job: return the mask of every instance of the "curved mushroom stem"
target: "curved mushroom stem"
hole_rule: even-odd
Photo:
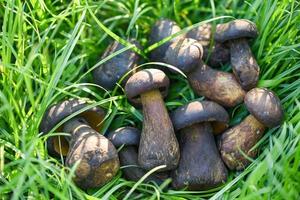
[[[252,88],[256,87],[258,81],[260,68],[259,67],[253,55],[246,39],[238,39],[230,41],[230,47],[231,63],[233,70],[234,73],[241,85],[243,89],[248,90],[252,89]]]
[[[180,130],[180,138],[181,156],[178,168],[172,173],[173,183],[174,188],[182,188],[186,187],[190,190],[202,190],[212,188],[217,186],[225,182],[227,178],[227,169],[222,161],[217,148],[212,131],[212,126],[208,123],[198,123]]]
[[[138,166],[138,151],[136,147],[132,146],[125,146],[119,151],[119,155],[121,166],[129,166],[122,169],[123,172],[125,176],[128,180],[137,181],[145,175],[148,172]],[[151,181],[153,181],[157,183],[157,184],[161,184],[163,181],[164,180],[158,177],[154,174],[151,174],[151,175],[147,177],[146,182]]]
[[[88,188],[92,188],[100,186],[104,184],[113,178],[117,172],[119,168],[119,161],[116,149],[110,141],[90,127],[82,118],[74,118],[64,124],[64,132],[71,133],[71,137],[68,139],[70,148],[66,158],[66,164],[71,167],[79,162],[75,172],[75,176],[74,180],[78,186],[84,189]]]
[[[202,62],[199,62],[199,66],[196,67],[193,71],[188,74],[188,80],[195,93],[198,95],[202,95],[224,106],[229,107],[233,107],[237,105],[242,102],[245,95],[245,92],[232,74],[225,72],[215,70],[208,66]]]
[[[251,115],[249,115],[239,124],[228,130],[221,135],[219,142],[219,147],[222,159],[231,170],[239,170],[243,169],[249,165],[250,161],[244,156],[246,155],[251,158],[255,158],[257,154],[257,149],[252,149],[262,137],[265,129],[264,125],[258,121],[257,121],[255,117]]]
[[[153,90],[148,92],[141,94],[141,100],[143,108],[143,114],[144,118],[143,123],[143,128],[140,141],[138,159],[140,166],[148,170],[161,165],[166,165],[166,167],[160,171],[165,171],[176,168],[179,160],[179,145],[175,135],[173,126],[164,103],[163,99],[159,90]]]

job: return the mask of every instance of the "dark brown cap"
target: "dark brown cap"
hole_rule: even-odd
[[[244,19],[236,19],[238,20],[234,20],[227,23],[217,25],[216,30],[214,37],[217,42],[221,42],[222,43],[231,40],[242,38],[254,38],[258,36],[258,31],[256,25],[252,22],[248,20]]]
[[[203,48],[201,44],[197,41],[193,39],[189,38],[185,38],[178,40],[170,45],[165,55],[164,59],[163,59],[165,63],[170,64],[178,68],[182,71],[186,73],[190,72],[192,70],[196,67],[203,54]]]
[[[125,91],[126,95],[130,101],[137,105],[141,102],[140,101],[139,95],[148,91],[154,90],[157,89],[161,91],[163,96],[167,96],[168,92],[169,83],[169,79],[163,71],[156,69],[144,69],[132,75],[128,80],[125,87]]]
[[[60,122],[67,117],[89,105],[86,100],[76,99],[69,99],[53,105],[50,107],[48,109],[45,113],[43,117],[42,121],[40,125],[40,131],[46,134]],[[89,124],[93,129],[98,130],[99,130],[100,126],[99,126],[103,120],[105,116],[105,112],[102,108],[98,107],[94,107],[92,108],[87,110],[79,114],[79,116],[83,117]]]
[[[283,119],[284,115],[283,109],[280,100],[274,92],[265,88],[254,88],[247,93],[244,100],[246,106],[249,111],[257,120],[263,124],[268,127],[274,127],[280,125]]]
[[[228,126],[229,120],[229,116],[227,112],[223,107],[216,103],[211,101],[194,101],[178,108],[171,113],[171,119],[173,123],[175,130],[179,130],[197,123],[206,122],[220,122],[226,124],[226,128]]]
[[[187,32],[186,36],[187,38],[191,38],[196,40],[203,46],[209,46],[211,38],[212,32],[212,25],[208,23],[206,23],[202,25],[195,28],[194,28],[188,32]]]
[[[152,27],[149,40],[150,45],[154,44],[162,40],[167,37],[180,31],[181,31],[181,28],[174,21],[167,19],[161,19],[163,20],[158,20]],[[166,52],[166,51],[170,44],[180,38],[184,38],[184,35],[180,35],[165,43],[155,49],[151,52],[151,59],[154,61],[162,61]]]
[[[121,78],[128,72],[136,67],[138,62],[139,57],[137,53],[131,50],[128,50],[114,57],[98,67],[93,71],[93,75],[95,83],[105,88],[106,89],[113,89],[120,78]],[[111,54],[115,53],[116,51],[120,50],[125,47],[124,46],[115,40],[113,43],[108,46],[101,58],[102,59],[103,59]],[[131,39],[128,41],[137,46],[140,47],[139,43],[135,40]]]
[[[140,132],[137,128],[131,127],[122,127],[110,132],[107,136],[107,138],[115,145],[113,146],[119,147],[123,145],[126,146],[137,146],[139,145],[140,137]]]

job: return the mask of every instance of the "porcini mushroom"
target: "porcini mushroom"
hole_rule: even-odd
[[[179,39],[171,44],[170,44],[166,51],[165,56],[163,59],[164,62],[172,65],[178,68],[184,72],[188,72],[194,69],[197,65],[203,54],[203,50],[202,45],[195,40],[190,38],[181,38],[183,39]]]
[[[117,148],[121,147],[121,148],[118,153],[121,165],[126,167],[122,169],[126,179],[133,181],[137,181],[141,179],[147,172],[147,171],[140,167],[139,168],[138,159],[138,147],[140,139],[141,134],[139,130],[133,127],[121,127],[123,128],[119,128],[114,131],[110,132],[107,137]],[[151,175],[147,177],[146,182],[150,181],[154,181],[157,183],[162,183],[162,179],[158,176],[154,174],[151,174]]]
[[[66,156],[66,165],[72,167],[75,163],[79,162],[75,172],[74,182],[80,187],[84,189],[97,187],[106,183],[114,177],[119,168],[119,161],[116,149],[110,141],[96,131],[103,120],[106,113],[100,108],[94,107],[83,112],[77,116],[66,122],[58,129],[71,134],[70,138],[69,136],[60,137],[63,142],[60,147],[58,137],[50,137],[47,141],[47,147],[50,154],[56,156],[62,153],[63,156]],[[67,117],[79,111],[88,105],[86,101],[75,99],[67,100],[50,107],[46,112],[41,123],[40,129],[45,135],[59,123]]]
[[[208,61],[208,65],[212,66],[213,67],[218,67],[227,63],[230,61],[230,53],[228,48],[223,44],[218,42],[212,41],[212,25],[208,23],[199,26],[187,32],[186,36],[187,38],[191,38],[197,40],[203,47],[203,59],[204,61]],[[210,43],[215,42],[212,44]]]
[[[148,170],[161,165],[166,165],[166,167],[160,171],[165,171],[173,169],[177,166],[179,159],[179,146],[175,135],[173,126],[169,117],[168,112],[164,104],[163,97],[167,95],[169,83],[169,79],[163,71],[156,69],[146,69],[136,73],[129,78],[124,89],[129,100],[135,104],[142,103],[143,113],[143,127],[140,141],[138,157],[138,162],[143,168]]]
[[[221,154],[223,160],[230,169],[235,170],[240,170],[248,166],[250,162],[244,155],[244,154],[251,158],[255,158],[257,154],[257,149],[252,149],[262,137],[266,127],[274,127],[278,125],[282,122],[283,118],[283,111],[282,106],[279,99],[274,92],[267,89],[254,88],[247,93],[245,97],[245,104],[248,110],[251,114],[244,119],[241,123],[229,129],[222,134],[219,140],[219,147]]]
[[[128,50],[118,55],[107,61],[103,64],[99,66],[93,71],[93,75],[95,83],[105,88],[110,90],[114,88],[117,82],[127,73],[137,67],[137,65],[139,57],[137,53],[132,50]],[[101,59],[103,59],[113,53],[125,47],[119,43],[120,42],[115,41],[109,45],[102,56]],[[138,42],[134,39],[130,39],[129,41],[137,46],[140,46]]]
[[[230,48],[231,64],[235,75],[242,86],[244,90],[249,90],[256,87],[258,81],[260,69],[252,53],[248,43],[247,39],[257,37],[258,31],[256,25],[252,22],[248,20],[242,19],[238,19],[222,24],[218,24],[216,28],[215,36],[215,40],[222,43],[226,42],[229,44]]]
[[[202,190],[215,187],[225,182],[227,178],[227,170],[218,152],[213,134],[213,130],[211,122],[218,122],[223,125],[223,130],[228,126],[229,118],[228,114],[224,108],[214,102],[208,101],[194,101],[178,108],[172,112],[171,117],[175,130],[180,132],[180,150],[181,155],[178,167],[173,173],[172,171],[173,187],[178,188],[182,188],[186,187],[190,190]]]
[[[181,31],[181,28],[174,21],[167,19],[161,19],[163,20],[158,20],[152,27],[149,40],[149,44],[151,45],[156,43],[171,35]],[[165,55],[166,51],[170,44],[179,39],[184,38],[184,35],[180,35],[163,44],[152,51],[150,56],[152,61],[157,61],[162,62]]]

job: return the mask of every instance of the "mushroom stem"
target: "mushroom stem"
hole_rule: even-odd
[[[116,149],[110,141],[90,127],[82,118],[74,118],[64,124],[64,132],[71,133],[71,136],[69,140],[69,151],[66,158],[66,164],[71,167],[78,162],[79,162],[75,172],[75,176],[74,180],[82,189],[97,187],[102,185],[112,179],[117,172],[119,168],[119,161]]]
[[[230,48],[231,62],[233,70],[234,73],[237,78],[243,89],[248,90],[252,89],[256,86],[258,81],[260,68],[259,67],[254,57],[247,41],[247,39],[236,39],[230,41]]]
[[[244,154],[251,158],[255,158],[257,154],[257,149],[252,149],[262,137],[265,130],[265,126],[261,123],[253,116],[249,115],[239,124],[228,130],[222,134],[219,143],[219,147],[221,155],[223,160],[226,164],[231,170],[239,170],[243,169],[250,164],[251,161],[246,158]]]
[[[137,181],[141,179],[147,172],[139,166],[138,165],[138,151],[136,147],[132,146],[124,146],[119,152],[119,154],[121,166],[128,166],[122,169],[125,176],[128,180]],[[145,182],[152,181],[157,182],[155,183],[160,184],[164,181],[155,175],[153,174],[149,176],[148,176]]]
[[[209,123],[199,123],[187,127],[180,130],[180,145],[181,153],[180,162],[178,168],[174,171],[172,175],[173,179],[173,186],[176,188],[183,188],[187,186],[189,190],[202,190],[212,188],[217,186],[225,182],[227,178],[227,171],[225,166],[221,159],[214,139],[212,127]]]
[[[173,169],[177,166],[179,159],[179,146],[175,135],[173,126],[164,103],[163,99],[159,90],[152,90],[141,94],[141,100],[143,108],[143,114],[144,118],[143,123],[143,128],[140,141],[139,150],[138,160],[140,165],[144,168],[148,170],[160,165],[166,165],[166,168],[160,171],[165,171]]]
[[[242,102],[245,95],[244,91],[233,75],[229,73],[215,70],[210,67],[202,62],[199,62],[199,66],[196,67],[193,71],[188,74],[188,80],[195,93],[198,95],[202,95],[224,106],[229,107],[233,107]]]

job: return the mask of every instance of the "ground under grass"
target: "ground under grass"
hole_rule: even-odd
[[[0,199],[7,199],[121,199],[197,199],[201,198],[222,199],[299,199],[300,187],[300,74],[300,3],[296,0],[255,0],[251,1],[223,0],[214,1],[188,0],[155,0],[135,0],[67,1],[33,0],[29,1],[11,0],[0,0],[0,84]],[[94,105],[105,107],[109,111],[102,133],[126,125],[141,127],[142,116],[140,111],[131,106],[126,99],[122,88],[117,86],[114,92],[109,93],[94,85],[90,71],[106,60],[100,60],[99,56],[111,41],[133,37],[138,39],[145,48],[138,51],[145,56],[144,62],[148,62],[147,53],[152,49],[146,44],[150,27],[160,17],[172,18],[183,28],[211,18],[219,17],[212,23],[220,23],[235,18],[245,18],[254,21],[259,28],[260,36],[250,44],[261,68],[259,87],[267,87],[276,92],[282,101],[286,113],[284,122],[281,127],[268,130],[258,145],[260,149],[260,156],[242,172],[231,172],[227,183],[222,187],[214,190],[197,192],[167,190],[168,180],[162,185],[129,182],[121,178],[121,172],[109,183],[103,187],[88,191],[81,191],[72,183],[71,172],[63,166],[63,162],[47,156],[44,143],[46,137],[42,137],[38,130],[43,114],[48,106],[63,99],[74,97],[89,97],[95,101]],[[170,75],[172,86],[165,105],[171,110],[187,102],[201,97],[195,96],[182,74]],[[243,105],[229,112],[232,118],[231,125],[236,124],[248,114]],[[230,66],[223,66],[222,70],[231,71]],[[128,44],[126,49],[133,47]]]

